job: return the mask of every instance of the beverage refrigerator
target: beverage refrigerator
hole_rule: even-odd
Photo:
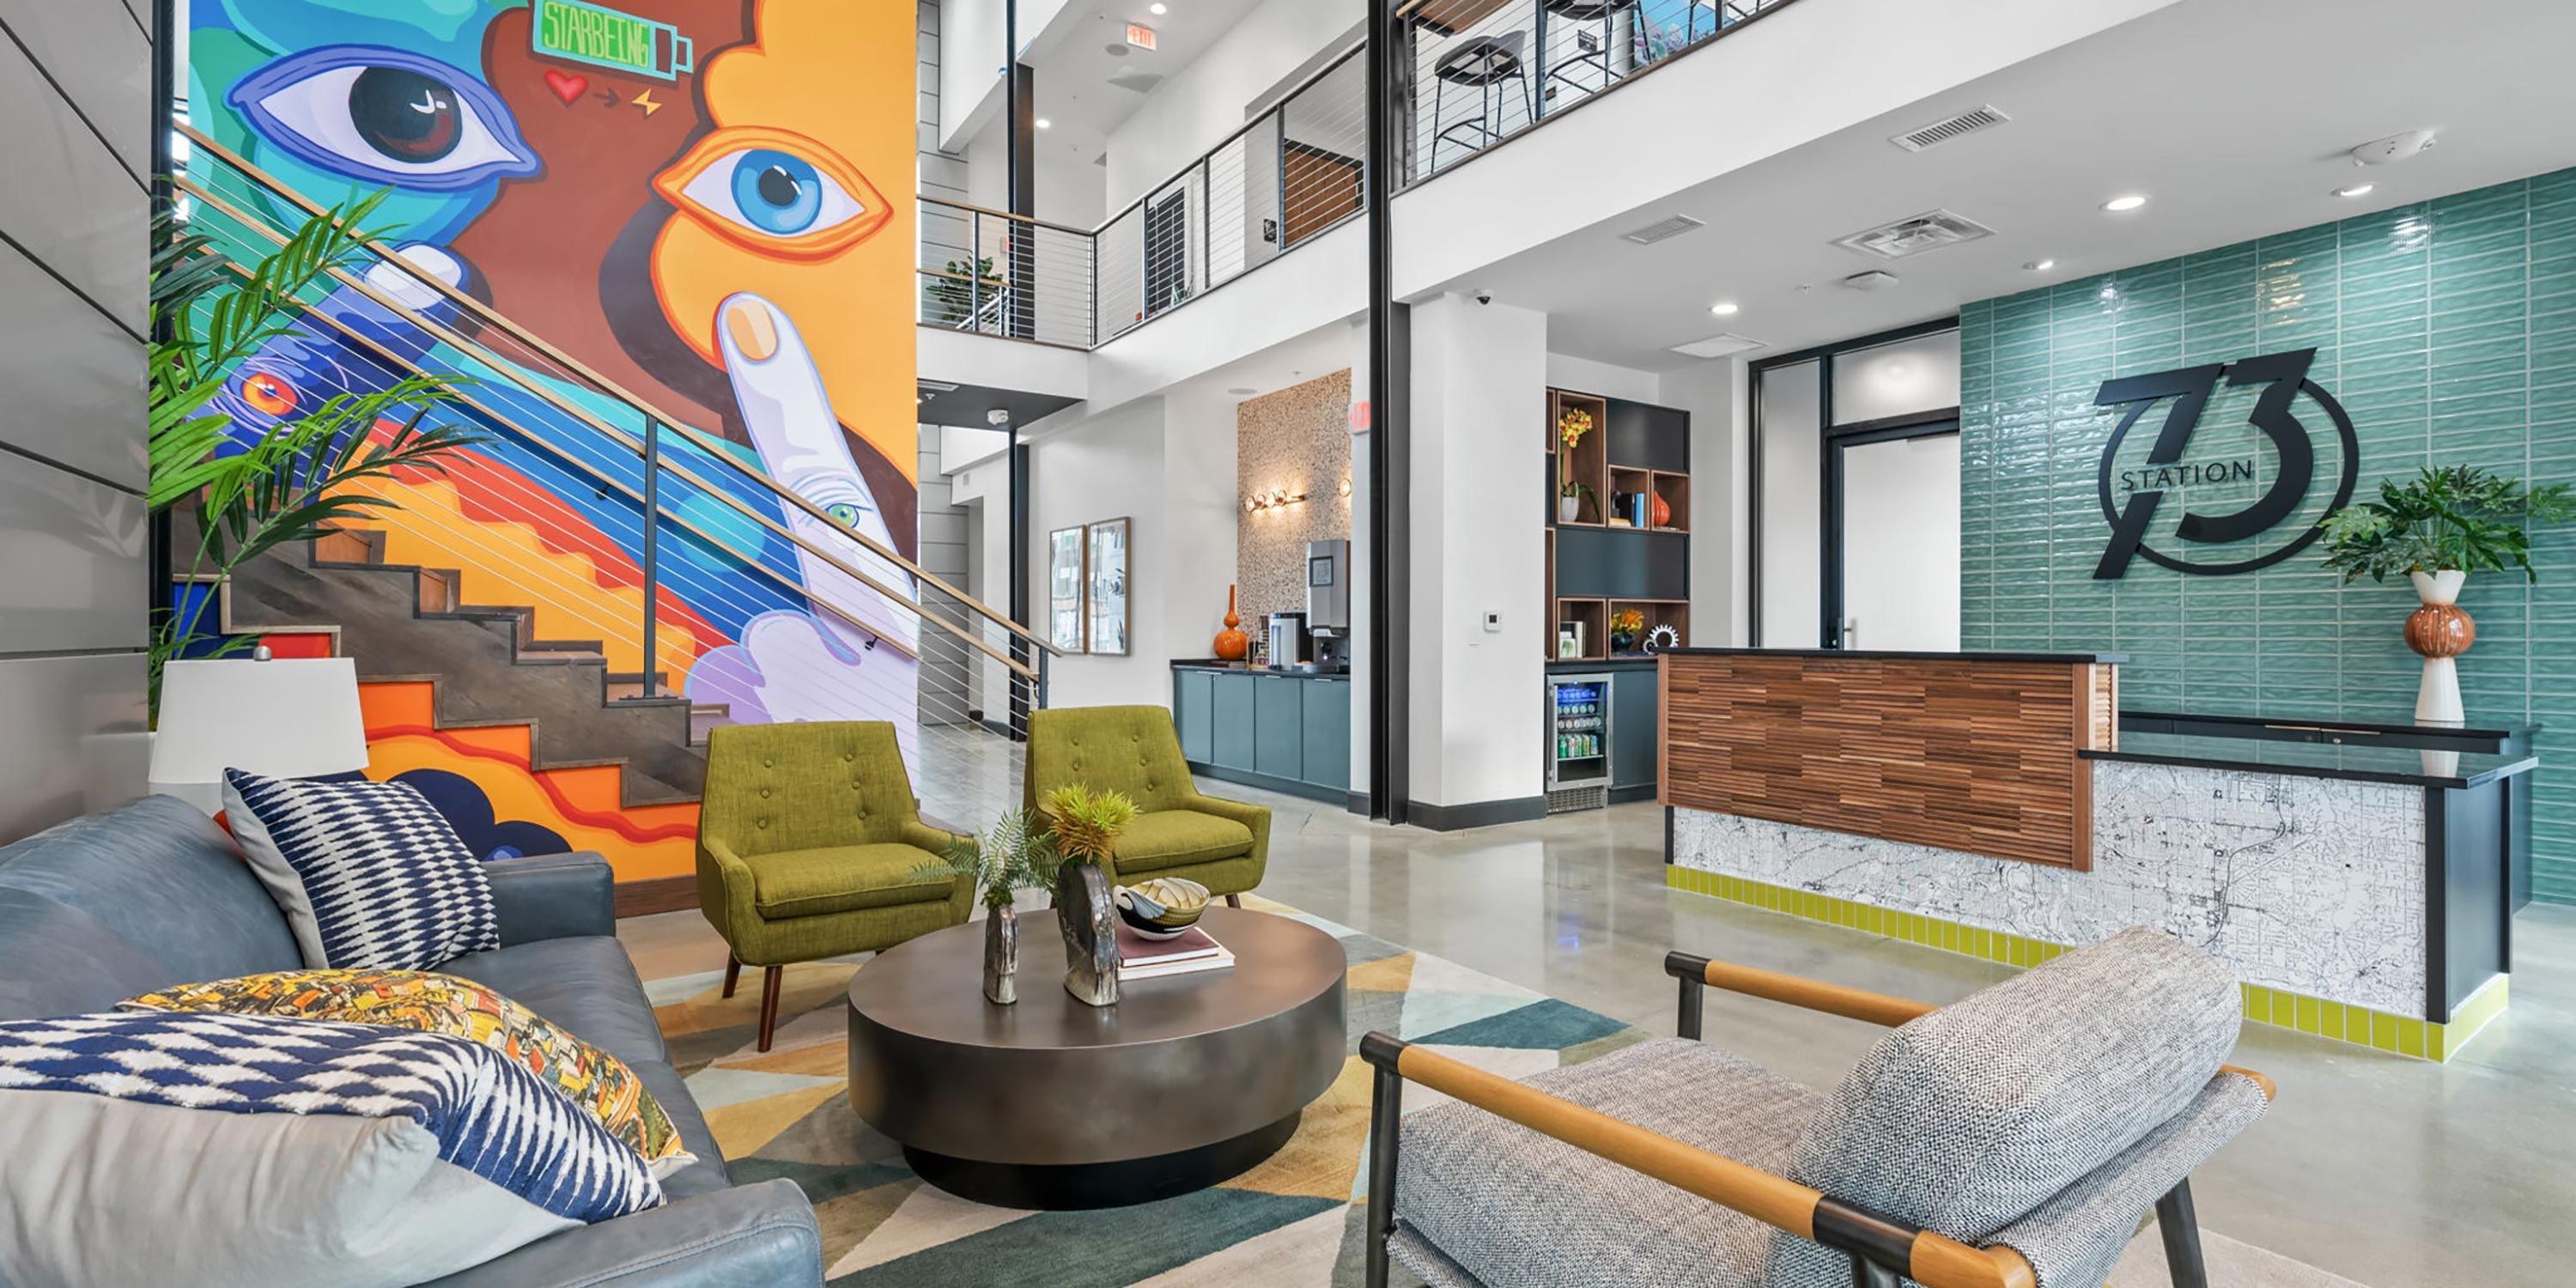
[[[1545,702],[1551,728],[1546,797],[1550,813],[1605,806],[1611,781],[1611,676],[1605,673],[1548,676]]]

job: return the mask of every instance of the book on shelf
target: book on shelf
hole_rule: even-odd
[[[1147,939],[1122,922],[1117,931],[1122,963],[1121,979],[1133,980],[1228,969],[1235,963],[1234,955],[1204,930],[1196,926],[1169,940]]]

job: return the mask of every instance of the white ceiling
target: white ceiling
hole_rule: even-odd
[[[1150,0],[1124,0],[1111,4],[1070,2],[1027,49],[1022,60],[1034,69],[1036,113],[1051,124],[1038,137],[1039,150],[1090,165],[1103,155],[1108,135],[1142,104],[1146,94],[1110,83],[1121,74],[1175,76],[1257,6],[1261,0],[1163,0],[1168,12],[1158,16],[1147,11]],[[1156,32],[1157,48],[1151,52],[1124,44],[1128,23],[1141,23]],[[1107,52],[1113,43],[1127,50],[1122,56]]]
[[[1753,359],[1945,315],[1970,302],[2576,165],[2576,81],[2565,64],[2576,43],[2576,8],[2549,0],[2484,0],[2436,5],[2417,0],[2189,0],[1512,258],[1445,289],[1489,289],[1504,301],[1549,312],[1551,351],[1655,370],[1690,363],[1669,347],[1729,330],[1767,343]],[[1995,228],[1996,236],[1890,262],[1829,244],[1834,237],[1940,207]],[[1889,144],[1887,137],[1985,103],[2012,116],[2009,123],[1913,154]],[[2439,147],[2399,165],[2357,169],[2344,153],[2363,142],[2419,127],[2439,130]],[[1617,233],[1676,212],[1709,226],[1648,248],[1618,240]],[[1900,286],[1871,295],[1838,286],[1842,277],[1873,267],[1898,274]],[[2100,203],[2127,192],[2151,197],[2143,210],[2106,214]],[[2369,180],[2379,186],[2364,199],[2334,197],[2335,187]],[[1709,314],[1718,299],[1740,304],[1731,318]],[[2024,271],[2022,264],[2054,258],[2050,272]]]

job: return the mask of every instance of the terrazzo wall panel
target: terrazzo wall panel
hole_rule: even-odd
[[[1247,632],[1258,636],[1267,613],[1306,609],[1304,550],[1308,541],[1349,539],[1352,529],[1352,499],[1341,490],[1351,470],[1350,399],[1351,373],[1344,369],[1238,405],[1238,496],[1247,498],[1276,491],[1307,495],[1304,501],[1256,511],[1239,511],[1237,552],[1240,612]]]
[[[2124,707],[2386,718],[2410,715],[2420,668],[2398,631],[2415,598],[2404,585],[2340,585],[2312,547],[2254,573],[2189,576],[2139,559],[2116,581],[2094,578],[2109,535],[2096,476],[2118,411],[2092,405],[2103,380],[2315,347],[2309,378],[2341,404],[2355,428],[2359,496],[2427,464],[2475,464],[2542,483],[2576,483],[2576,169],[2424,202],[1970,305],[1962,309],[1962,647],[2118,650],[2131,658],[2123,673]],[[2477,643],[2459,667],[2470,717],[2544,722],[2536,790],[2535,894],[2576,903],[2576,764],[2554,763],[2576,755],[2576,528],[2534,533],[2537,586],[2497,573],[2472,578],[2461,602],[2477,619]],[[2259,388],[2220,389],[2202,416],[2185,461],[2254,460],[2256,476],[2184,482],[2167,502],[2211,512],[2235,511],[2268,483],[2279,462],[2247,420]],[[2298,512],[2268,540],[2310,524],[2330,499],[2341,463],[2329,417],[2304,396],[2292,408],[2320,445],[2316,481]],[[2256,552],[2259,536],[2239,551],[2201,546],[2192,557],[2220,560]]]

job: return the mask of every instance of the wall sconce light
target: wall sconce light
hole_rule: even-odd
[[[1275,488],[1265,492],[1255,493],[1245,501],[1246,512],[1257,512],[1301,503],[1308,499],[1305,492],[1290,493],[1285,488]]]
[[[1347,500],[1352,494],[1352,483],[1350,477],[1346,476],[1340,482],[1337,489],[1337,496]]]

